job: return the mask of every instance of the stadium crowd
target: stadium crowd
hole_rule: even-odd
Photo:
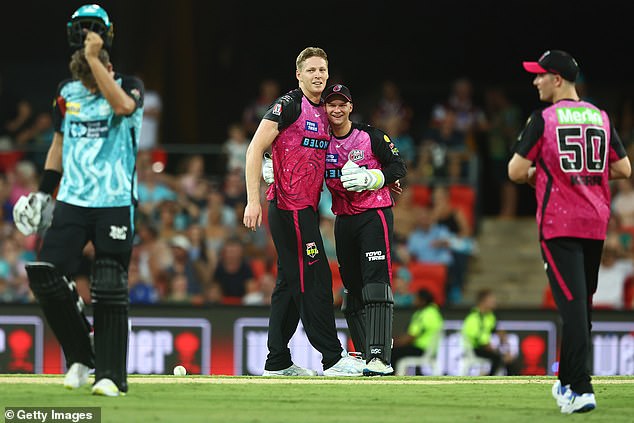
[[[483,91],[481,105],[475,100],[472,82],[462,77],[451,86],[446,100],[436,104],[426,118],[420,118],[403,97],[396,82],[384,81],[380,98],[366,116],[355,116],[355,120],[365,121],[389,133],[409,167],[408,179],[401,182],[405,191],[395,198],[395,224],[393,288],[396,307],[413,307],[417,293],[423,288],[431,292],[439,305],[461,304],[471,259],[477,252],[478,221],[482,211],[482,186],[497,203],[485,212],[509,219],[518,214],[518,189],[507,179],[506,168],[511,147],[523,125],[525,114],[499,86]],[[225,170],[221,179],[210,177],[209,157],[198,153],[176,156],[170,154],[169,143],[160,143],[161,97],[156,91],[147,95],[142,138],[137,163],[139,204],[137,210],[135,243],[129,273],[130,303],[134,304],[172,303],[202,305],[231,304],[268,305],[275,282],[276,256],[266,223],[254,233],[241,225],[246,199],[244,172],[246,150],[257,124],[272,101],[283,93],[275,80],[264,80],[259,93],[245,108],[241,119],[227,126],[227,138],[222,147]],[[40,111],[0,82],[0,195],[1,211],[0,234],[0,302],[33,302],[23,264],[35,259],[40,238],[36,235],[25,237],[13,227],[12,207],[20,196],[36,190],[53,130],[50,112]],[[595,303],[603,308],[632,308],[634,285],[634,187],[630,179],[613,184],[613,215],[605,248]],[[323,191],[320,206],[322,231],[327,255],[331,261],[335,302],[340,304],[342,287],[335,257],[333,223],[328,190]],[[627,102],[616,125],[629,152],[634,140],[634,112]],[[92,251],[89,243],[75,279],[80,293],[88,303],[90,299],[89,279]],[[171,172],[165,166],[178,160]],[[545,295],[544,306],[553,305]]]

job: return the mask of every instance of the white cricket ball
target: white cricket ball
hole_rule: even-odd
[[[187,374],[187,372],[184,366],[180,365],[176,366],[175,366],[173,370],[173,374],[177,376],[183,376]]]

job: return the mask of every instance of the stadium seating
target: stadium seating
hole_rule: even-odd
[[[427,349],[423,355],[419,356],[407,356],[398,361],[395,373],[398,376],[403,376],[407,374],[408,368],[415,368],[420,367],[422,374],[425,369],[431,369],[431,376],[436,376],[441,375],[441,372],[437,358],[437,353],[441,339],[442,331],[440,331],[431,342],[432,347]]]
[[[632,310],[634,307],[634,276],[631,276],[626,279],[624,286],[623,300],[624,304],[624,309],[628,310]]]
[[[409,287],[410,292],[415,294],[420,290],[425,289],[429,291],[434,297],[435,302],[439,305],[444,305],[446,296],[445,289],[447,274],[447,267],[442,264],[438,264],[418,262],[411,262],[407,265],[412,277]]]
[[[431,200],[431,191],[429,187],[425,185],[414,184],[409,187],[412,192],[412,201],[415,205],[420,206],[426,206],[430,204]]]
[[[451,205],[461,210],[464,214],[471,227],[473,228],[475,223],[475,211],[476,195],[475,191],[471,186],[465,185],[451,185],[449,188],[450,201]]]

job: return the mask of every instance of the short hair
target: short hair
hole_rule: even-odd
[[[427,304],[431,304],[435,302],[433,294],[429,291],[425,289],[420,289],[417,293],[418,298],[422,300]]]
[[[323,49],[316,47],[308,47],[303,50],[300,53],[297,57],[296,62],[296,68],[301,71],[304,62],[308,59],[312,57],[319,57],[323,59],[328,63],[327,53]]]
[[[493,292],[491,289],[485,288],[487,289],[482,289],[477,293],[476,298],[477,303],[479,304],[489,296],[493,294]]]
[[[69,65],[69,68],[74,79],[79,80],[90,88],[93,87],[97,87],[97,84],[90,67],[85,56],[84,48],[75,51],[71,57],[71,61]],[[105,66],[110,65],[110,58],[108,53],[105,49],[101,49],[98,55],[99,61]]]

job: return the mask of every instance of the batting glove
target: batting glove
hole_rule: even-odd
[[[270,186],[274,181],[274,174],[272,157],[269,153],[265,153],[263,160],[262,173],[263,178],[266,183]]]
[[[367,169],[359,166],[355,163],[349,160],[348,160],[342,169],[340,179],[344,187],[349,191],[360,192],[366,190],[377,190],[384,186],[385,178],[381,170],[377,169]]]
[[[26,236],[36,233],[40,233],[49,227],[52,221],[54,204],[50,195],[40,192],[33,192],[26,196],[21,196],[14,206],[13,211],[14,222],[18,230]]]

